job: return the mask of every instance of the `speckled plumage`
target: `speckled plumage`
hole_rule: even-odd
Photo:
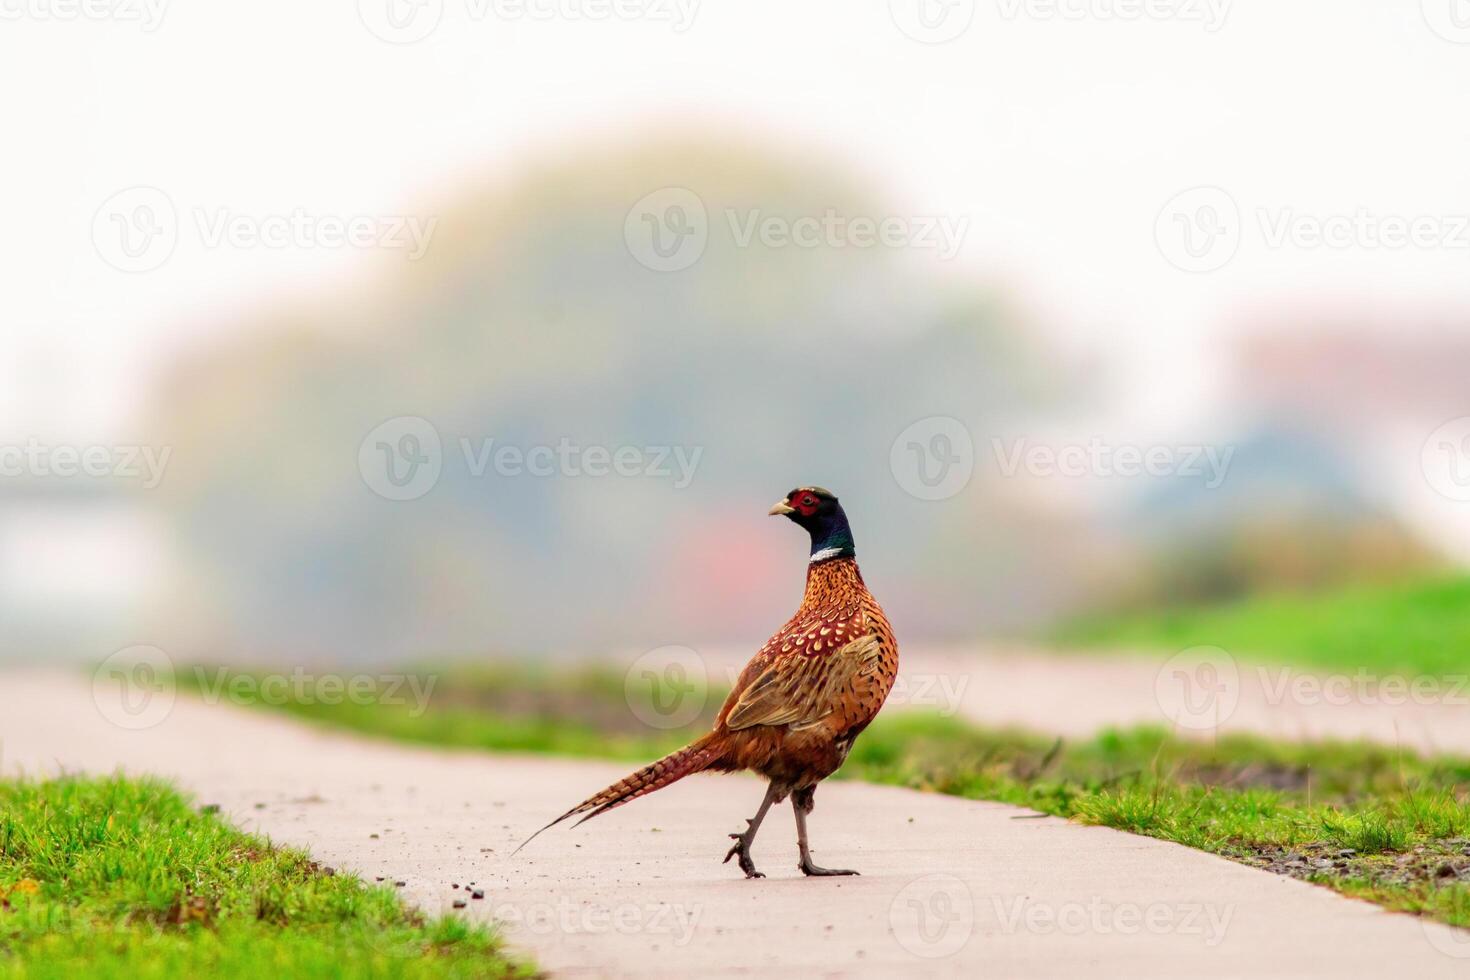
[[[769,512],[788,517],[811,533],[811,558],[802,603],[788,622],[770,637],[742,671],[708,735],[609,786],[553,821],[548,827],[579,814],[586,820],[700,771],[754,771],[770,780],[766,798],[746,833],[730,836],[738,841],[725,860],[737,855],[747,876],[759,877],[749,856],[749,845],[769,806],[792,795],[797,819],[802,871],[808,875],[851,874],[818,868],[811,862],[806,840],[805,816],[813,807],[814,786],[842,766],[855,740],[879,712],[897,677],[898,649],[894,633],[878,602],[867,589],[854,557],[851,532],[836,496],[818,487],[797,487]]]
[[[854,558],[837,558],[810,565],[804,597],[795,615],[769,639],[743,670],[717,719],[714,731],[726,745],[719,768],[746,769],[758,772],[789,791],[812,786],[840,768],[856,736],[873,720],[893,686],[898,664],[897,643],[888,620],[865,585]]]

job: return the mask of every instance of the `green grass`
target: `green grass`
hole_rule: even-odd
[[[503,956],[491,931],[450,916],[431,922],[401,904],[393,892],[320,867],[306,855],[240,832],[217,816],[194,808],[188,799],[161,781],[118,777],[45,780],[0,780],[0,976],[17,978],[257,976],[326,977],[500,977],[532,974]]]
[[[955,722],[900,714],[864,734],[843,772],[847,776],[971,798],[1003,801],[1074,820],[1168,840],[1323,885],[1394,908],[1470,927],[1470,759],[1430,759],[1371,745],[1282,743],[1238,735],[1212,743],[1175,739],[1157,730],[1114,732],[1071,745],[1016,733],[986,732]]]
[[[1356,671],[1443,676],[1465,673],[1470,667],[1470,577],[1451,577],[1390,586],[1359,586],[1321,594],[1258,597],[1224,605],[1094,617],[1065,624],[1051,638],[1067,646],[1135,648],[1171,652],[1198,645],[1218,646],[1237,656],[1331,671]]]
[[[1389,907],[1470,926],[1470,759],[1429,759],[1373,745],[1281,743],[1237,735],[1214,743],[1174,738],[1159,730],[1112,732],[1072,744],[1011,731],[995,731],[929,715],[895,712],[882,714],[859,740],[838,778],[859,779],[976,799],[999,800],[1074,820],[1168,840],[1366,898]],[[592,670],[561,676],[539,668],[437,669],[433,698],[420,716],[405,706],[281,704],[288,713],[368,734],[450,746],[587,755],[644,763],[706,731],[723,692],[710,691],[700,717],[680,731],[658,731],[642,725],[618,674]]]

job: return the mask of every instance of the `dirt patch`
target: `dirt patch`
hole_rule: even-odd
[[[1352,849],[1323,844],[1315,844],[1284,848],[1245,849],[1229,855],[1250,866],[1316,883],[1331,879],[1360,880],[1375,884],[1413,885],[1447,883],[1454,880],[1470,880],[1470,838],[1453,838],[1420,845],[1401,853],[1360,854]]]
[[[1181,773],[1189,780],[1203,785],[1237,789],[1246,788],[1260,788],[1283,792],[1306,792],[1311,786],[1311,769],[1306,766],[1291,766],[1276,764],[1250,764],[1237,766],[1224,765],[1202,766]]]

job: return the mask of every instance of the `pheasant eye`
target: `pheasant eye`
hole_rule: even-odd
[[[806,506],[814,506],[817,502],[815,498],[810,495],[806,495],[803,499],[802,503]]]

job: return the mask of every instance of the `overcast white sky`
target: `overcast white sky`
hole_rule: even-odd
[[[407,30],[439,25],[416,44],[381,41],[387,0],[260,0],[247,4],[173,0],[89,0],[116,17],[65,17],[78,0],[0,0],[0,212],[6,217],[0,239],[0,436],[84,439],[124,430],[150,375],[173,351],[245,310],[342,282],[364,260],[349,249],[210,249],[187,233],[162,268],[130,275],[108,266],[92,243],[93,215],[114,192],[139,184],[164,189],[176,206],[254,213],[390,214],[435,206],[464,173],[529,166],[567,141],[657,120],[772,134],[847,161],[889,195],[895,213],[968,215],[971,225],[954,271],[1013,282],[1064,338],[1121,351],[1141,381],[1120,398],[1121,417],[1187,416],[1209,398],[1212,344],[1263,296],[1390,310],[1470,307],[1470,230],[1457,247],[1270,247],[1259,215],[1436,217],[1451,236],[1456,215],[1470,215],[1470,44],[1470,2],[1452,0],[1147,0],[1158,16],[1123,19],[1131,0],[1059,0],[1067,18],[1043,0],[867,0],[618,0],[649,17],[589,19],[569,0],[527,0],[536,18],[511,1],[481,16],[486,0],[426,0]],[[1156,241],[1156,219],[1175,194],[1203,184],[1221,187],[1241,212],[1239,253],[1219,270],[1192,274],[1172,266]],[[903,31],[954,33],[973,12],[968,28],[944,44],[922,44]]]

